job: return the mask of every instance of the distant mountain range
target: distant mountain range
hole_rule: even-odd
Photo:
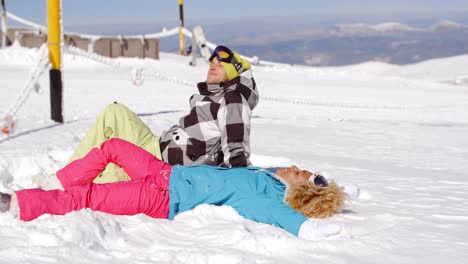
[[[262,59],[294,64],[302,64],[316,66],[330,66],[354,64],[367,61],[378,61],[396,64],[409,64],[434,58],[453,56],[463,54],[468,54],[468,26],[450,21],[445,20],[426,28],[418,28],[398,23],[364,24],[339,24],[335,26],[321,29],[306,29],[298,33],[275,33],[252,35],[245,37],[239,37],[226,42],[241,53],[251,56],[257,56]]]
[[[404,18],[402,23],[382,23],[382,21],[394,21],[391,17],[387,18],[378,16],[370,17],[366,16],[345,18],[303,17],[281,17],[237,19],[189,20],[186,26],[190,29],[197,25],[201,25],[204,30],[207,40],[219,44],[224,44],[247,56],[257,56],[261,59],[292,64],[302,64],[314,66],[332,66],[354,64],[369,61],[377,61],[395,64],[410,64],[430,59],[464,54],[468,54],[468,16],[462,11],[459,15],[446,15],[461,23],[452,22],[454,20],[441,20],[434,18]],[[69,30],[101,34],[130,34],[151,33],[160,31],[163,26],[171,25],[176,26],[179,21],[162,21],[137,24],[127,23],[120,23],[105,25],[92,25],[77,27],[68,27]],[[161,39],[161,51],[178,52],[179,48],[178,36]],[[352,21],[363,21],[366,23],[356,23]],[[189,39],[186,46],[190,45]]]

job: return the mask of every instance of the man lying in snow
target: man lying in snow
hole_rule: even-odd
[[[203,165],[190,167],[177,165],[173,166],[156,158],[145,150],[129,142],[116,138],[104,142],[100,148],[93,148],[84,158],[76,160],[57,172],[57,176],[65,190],[56,190],[28,189],[17,191],[12,195],[0,193],[0,212],[18,208],[20,220],[30,221],[45,213],[62,215],[68,212],[85,208],[117,215],[132,215],[143,213],[151,217],[173,219],[177,214],[192,209],[201,204],[228,205],[234,208],[240,215],[255,221],[274,225],[282,228],[295,235],[305,239],[318,239],[345,232],[343,225],[331,223],[320,223],[306,218],[326,218],[342,209],[347,194],[333,181],[329,183],[323,176],[315,175],[308,171],[299,169],[295,166],[279,169],[274,173],[259,167],[226,168]],[[92,180],[111,162],[119,166],[133,179],[125,182],[102,184],[94,184]]]
[[[223,46],[218,46],[211,55],[206,81],[197,84],[198,92],[190,97],[190,112],[181,118],[178,125],[174,125],[159,136],[153,134],[137,115],[124,105],[117,103],[110,104],[103,110],[70,159],[70,162],[83,157],[94,147],[98,147],[105,141],[111,138],[120,138],[133,143],[145,149],[159,159],[173,165],[177,164],[186,166],[199,165],[203,164],[207,165],[227,167],[243,167],[251,165],[250,159],[250,132],[251,112],[256,106],[259,100],[257,87],[252,74],[251,66],[247,60],[241,58],[238,54]],[[122,181],[131,179],[122,170],[113,164],[109,165],[93,182],[97,183],[106,183]]]

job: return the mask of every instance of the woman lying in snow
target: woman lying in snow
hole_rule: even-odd
[[[342,225],[331,223],[320,223],[306,218],[326,218],[342,209],[347,194],[333,181],[329,183],[323,176],[315,175],[308,171],[299,169],[295,166],[279,169],[274,173],[258,167],[229,168],[213,167],[204,165],[191,167],[173,166],[156,158],[142,148],[123,140],[115,138],[103,143],[100,148],[94,148],[86,156],[71,163],[56,173],[65,191],[57,190],[28,189],[17,191],[12,195],[0,193],[0,211],[4,212],[10,209],[19,208],[20,220],[30,221],[45,213],[62,215],[68,212],[85,208],[117,215],[132,215],[143,213],[151,217],[172,219],[178,214],[191,209],[201,204],[228,205],[234,208],[240,215],[255,221],[274,225],[282,228],[295,235],[305,239],[318,239],[342,233],[345,229]],[[106,166],[110,161],[123,168],[132,179],[131,181],[103,184],[94,184],[93,180]]]

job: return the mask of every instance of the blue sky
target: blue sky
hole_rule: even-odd
[[[394,20],[398,20],[399,14],[419,16],[437,16],[452,12],[468,11],[468,0],[329,0],[325,1],[305,0],[270,1],[266,0],[237,0],[231,1],[209,0],[184,0],[186,20],[216,19],[221,21],[224,17],[244,19],[248,18],[277,17],[312,16],[310,17],[352,15],[365,14],[369,16],[376,16],[380,14],[396,16]],[[153,0],[115,0],[111,1],[97,0],[63,0],[64,25],[115,24],[133,22],[162,21],[178,21],[178,0],[157,1]],[[7,9],[16,14],[34,21],[45,24],[46,0],[6,0]]]

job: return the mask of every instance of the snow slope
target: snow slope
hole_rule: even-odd
[[[351,237],[318,241],[303,241],[278,228],[245,220],[229,207],[200,206],[179,216],[173,221],[152,219],[143,215],[127,217],[83,210],[62,216],[45,216],[28,223],[18,221],[13,213],[0,214],[0,263],[149,263],[425,263],[465,263],[467,258],[468,228],[468,83],[463,81],[468,64],[467,55],[400,67],[378,63],[373,63],[333,68],[315,68],[296,66],[253,67],[262,99],[253,113],[251,143],[253,164],[261,166],[283,166],[293,163],[306,168],[325,172],[342,184],[354,183],[361,186],[361,197],[328,221],[350,224],[353,228]],[[189,58],[163,53],[159,61],[128,59],[117,60],[124,64],[139,65],[145,69],[173,77],[172,82],[147,77],[142,86],[134,86],[130,80],[130,73],[91,61],[83,57],[66,54],[64,65],[64,124],[56,124],[49,119],[48,75],[41,77],[42,94],[33,94],[18,113],[15,135],[0,139],[0,191],[11,192],[18,189],[44,185],[50,188],[56,184],[50,175],[63,166],[102,108],[113,101],[123,102],[137,113],[156,134],[175,124],[188,109],[188,98],[197,90],[179,81],[197,82],[205,79],[207,65],[200,60],[197,67],[188,66]],[[0,112],[10,108],[25,82],[38,50],[14,47],[0,50]]]

